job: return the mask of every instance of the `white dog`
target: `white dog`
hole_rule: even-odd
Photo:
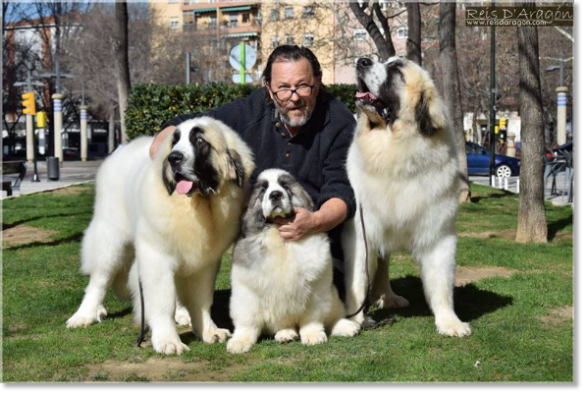
[[[373,288],[369,296],[380,307],[406,307],[409,301],[393,293],[388,276],[388,260],[391,252],[401,249],[409,250],[419,263],[426,298],[435,316],[435,322],[439,333],[454,336],[464,336],[472,333],[469,324],[461,322],[454,312],[453,302],[456,244],[455,220],[458,209],[459,177],[453,132],[443,105],[432,81],[426,72],[412,61],[394,57],[383,64],[363,58],[357,61],[358,92],[356,96],[360,113],[354,139],[349,151],[347,163],[348,176],[356,195],[357,206],[362,208],[369,255],[369,276],[373,278]],[[358,310],[362,304],[368,287],[365,266],[366,251],[361,225],[362,216],[358,208],[353,224],[346,227],[344,238],[346,265],[347,311],[351,314]],[[363,310],[352,319],[363,324],[368,324]]]
[[[83,301],[78,310],[67,322],[68,327],[86,326],[106,316],[103,300],[108,288],[113,285],[116,294],[124,297],[133,296],[136,321],[140,321],[139,280],[143,286],[145,319],[152,331],[152,345],[158,353],[179,354],[188,349],[179,338],[173,317],[178,301],[188,310],[195,333],[206,343],[223,341],[230,335],[228,330],[217,328],[210,316],[215,281],[222,254],[236,238],[239,231],[240,217],[245,204],[243,187],[254,169],[251,151],[235,132],[219,121],[206,117],[185,121],[165,141],[152,162],[148,153],[153,138],[140,138],[120,148],[105,161],[97,174],[97,192],[94,217],[84,236],[82,247],[82,272],[91,276]]]
[[[332,280],[333,269],[329,243],[326,233],[314,234],[296,242],[285,241],[280,234],[277,225],[271,222],[276,217],[290,217],[294,215],[293,207],[302,207],[310,210],[314,208],[311,198],[294,177],[284,170],[272,169],[260,173],[243,220],[242,233],[234,249],[232,275],[232,293],[230,303],[230,314],[235,326],[234,336],[228,341],[227,348],[230,353],[241,353],[249,351],[262,332],[273,335],[278,342],[292,341],[300,337],[303,344],[308,345],[320,344],[327,341],[326,330],[336,336],[355,336],[359,331],[360,325],[344,318],[345,310]]]

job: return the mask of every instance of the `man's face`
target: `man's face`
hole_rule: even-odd
[[[277,61],[272,64],[272,79],[268,88],[270,96],[285,123],[292,127],[300,127],[306,124],[310,118],[313,112],[319,91],[320,79],[313,76],[312,70],[310,64],[306,59],[303,58],[297,61]],[[273,93],[285,89],[299,89],[300,95],[296,92],[291,95],[289,99],[280,99],[280,97],[286,96],[287,92],[278,92],[278,97]],[[302,94],[309,91],[308,86],[315,86],[307,97]]]

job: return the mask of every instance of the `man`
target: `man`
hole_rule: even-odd
[[[316,205],[313,212],[300,208],[295,209],[296,214],[293,221],[279,219],[280,233],[285,240],[295,241],[316,232],[329,232],[335,268],[334,276],[336,285],[343,295],[343,256],[340,242],[343,221],[353,216],[355,209],[354,195],[346,175],[345,162],[355,126],[354,117],[347,107],[326,92],[321,83],[322,71],[318,60],[308,48],[286,45],[276,48],[269,57],[263,75],[264,88],[257,89],[247,97],[234,101],[206,114],[225,123],[241,135],[254,152],[256,167],[253,179],[262,171],[269,168],[282,168],[294,175],[311,196]],[[193,113],[176,117],[163,125],[163,130],[156,138],[151,148],[151,157],[161,143],[182,121],[201,115]]]

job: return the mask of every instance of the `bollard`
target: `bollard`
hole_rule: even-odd
[[[60,158],[51,156],[52,157],[47,157],[46,162],[47,160],[47,176],[49,180],[51,180],[55,181],[59,180],[59,159]]]

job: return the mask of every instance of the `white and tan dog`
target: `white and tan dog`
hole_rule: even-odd
[[[349,180],[355,192],[357,204],[362,209],[369,254],[368,269],[373,285],[370,295],[378,307],[406,307],[409,301],[393,293],[389,283],[388,264],[390,253],[399,250],[410,251],[419,264],[426,298],[435,318],[438,333],[454,336],[464,336],[472,333],[469,324],[461,322],[454,312],[453,297],[456,262],[456,243],[455,221],[458,210],[459,178],[453,131],[441,100],[429,75],[416,64],[405,59],[395,57],[382,64],[365,58],[357,60],[358,91],[356,104],[360,110],[356,132],[348,154],[347,167]],[[362,217],[359,208],[352,225],[347,225],[344,240],[346,263],[347,312],[351,314],[359,309],[366,295],[368,285],[365,270],[366,251],[361,224]],[[352,319],[367,326],[364,310]]]
[[[296,242],[285,241],[280,234],[277,225],[272,223],[272,219],[278,216],[287,217],[294,215],[293,207],[302,207],[309,210],[313,210],[313,203],[310,197],[294,177],[284,170],[272,169],[260,173],[254,188],[243,220],[242,233],[234,249],[233,266],[231,275],[232,289],[230,304],[230,314],[235,326],[234,336],[228,341],[227,348],[230,353],[241,353],[249,351],[262,333],[273,335],[278,342],[293,341],[299,337],[304,345],[320,344],[327,341],[327,332],[336,336],[355,336],[360,329],[360,325],[344,318],[345,310],[332,280],[333,270],[329,242],[326,233],[310,235]]]
[[[146,321],[152,332],[152,344],[157,353],[180,354],[189,348],[179,339],[174,319],[175,309],[179,301],[188,310],[195,334],[205,342],[222,342],[230,335],[228,330],[217,328],[210,316],[215,281],[222,255],[238,236],[241,214],[245,204],[244,186],[253,171],[254,165],[251,151],[236,133],[221,122],[208,117],[185,121],[163,143],[153,161],[148,157],[152,138],[143,137],[121,147],[104,162],[97,175],[97,192],[94,216],[85,234],[82,245],[82,272],[90,276],[90,281],[80,308],[67,322],[68,327],[86,326],[103,318],[106,314],[103,304],[105,293],[113,285],[116,294],[124,298],[133,295],[136,322],[140,320],[139,278],[143,288]]]

